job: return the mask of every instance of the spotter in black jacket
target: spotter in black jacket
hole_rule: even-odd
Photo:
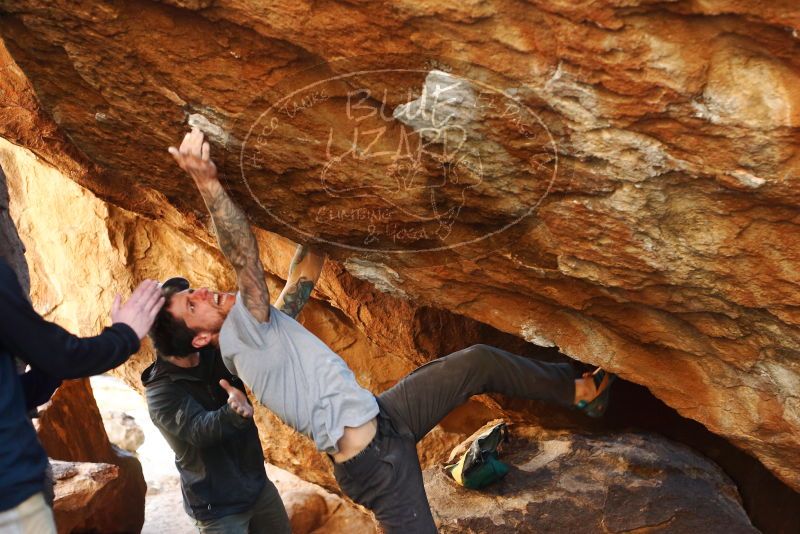
[[[210,520],[246,511],[255,503],[268,480],[265,472],[263,455],[257,429],[252,418],[246,419],[239,416],[227,404],[227,394],[218,383],[220,379],[226,379],[233,386],[244,391],[243,383],[226,369],[217,350],[210,348],[200,351],[200,365],[190,368],[178,367],[160,357],[142,373],[142,382],[146,389],[146,397],[151,418],[175,453],[175,462],[180,474],[184,505],[188,514],[197,520]]]

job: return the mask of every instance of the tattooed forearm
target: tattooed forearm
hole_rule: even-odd
[[[296,283],[286,287],[282,294],[283,300],[280,309],[289,316],[296,318],[306,303],[309,299],[315,285],[313,281],[301,277]]]
[[[306,257],[309,251],[309,247],[302,244],[298,246],[294,256],[290,264],[287,279],[291,279],[294,272],[297,267]]]
[[[244,266],[251,261],[252,256],[258,253],[257,245],[244,212],[232,201],[221,185],[202,192],[213,220],[221,250],[236,269]]]
[[[296,317],[309,299],[321,272],[326,256],[306,245],[299,245],[289,267],[286,285],[276,301],[275,306],[288,315]]]
[[[267,321],[269,312],[269,294],[264,278],[263,266],[260,261],[257,242],[245,214],[232,200],[224,190],[219,182],[200,189],[215,226],[218,241],[221,249],[236,271],[240,291],[245,305],[258,321]]]

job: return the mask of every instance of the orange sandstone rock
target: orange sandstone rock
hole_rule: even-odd
[[[121,287],[145,274],[193,265],[195,280],[231,279],[204,260],[218,261],[202,200],[164,152],[190,123],[202,126],[211,138],[228,186],[257,227],[297,240],[318,237],[333,259],[316,294],[342,313],[379,372],[346,355],[360,377],[378,388],[456,342],[463,324],[428,310],[447,310],[539,344],[554,345],[576,359],[606,366],[755,456],[790,486],[800,490],[800,403],[797,399],[800,304],[798,208],[799,14],[793,1],[717,0],[701,2],[457,2],[345,3],[206,1],[131,2],[99,5],[37,0],[0,0],[2,78],[0,135],[25,146],[116,207],[106,208],[118,229],[111,247],[132,272]],[[163,234],[198,251],[194,263],[173,251],[174,262],[147,262],[149,218],[165,223]],[[279,275],[287,252],[269,259],[271,238],[260,233],[268,268]],[[373,359],[376,353],[390,354],[395,363]]]
[[[44,409],[40,411],[37,428],[39,438],[49,457],[58,460],[70,462],[88,462],[101,465],[109,464],[100,471],[106,473],[112,468],[113,476],[104,474],[98,478],[92,475],[87,479],[98,481],[103,478],[103,483],[96,487],[90,484],[78,491],[82,496],[77,504],[69,499],[56,508],[75,528],[108,532],[139,532],[144,522],[144,504],[146,488],[141,465],[136,457],[114,446],[110,443],[103,427],[103,422],[95,402],[87,379],[65,382]],[[82,506],[92,513],[75,514]],[[57,481],[56,488],[58,499],[59,485]]]

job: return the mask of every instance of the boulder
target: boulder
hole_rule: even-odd
[[[137,425],[135,418],[123,412],[116,411],[101,412],[104,427],[110,442],[116,446],[131,453],[135,453],[138,448],[144,443],[145,437],[144,433],[141,428]]]
[[[74,332],[90,336],[107,324],[111,303],[116,292],[126,295],[137,280],[147,277],[164,279],[175,274],[187,275],[197,287],[235,288],[232,272],[217,249],[195,236],[189,236],[165,221],[153,221],[104,202],[29,152],[0,139],[0,164],[7,168],[12,215],[21,228],[34,280],[31,292],[35,307],[50,318]],[[418,306],[371,290],[371,285],[354,278],[334,264],[328,264],[319,286],[343,298],[335,306],[323,298],[310,300],[298,320],[345,359],[360,383],[377,394],[389,387],[418,364],[471,343],[491,343],[519,353],[537,349],[524,341],[463,317],[444,311]],[[327,457],[317,452],[311,441],[287,427],[256,402],[256,421],[263,439],[265,459],[331,490],[337,489]],[[503,410],[495,401],[480,397],[452,415],[421,446],[425,463],[450,449],[485,418],[503,416]],[[264,263],[273,273],[285,274],[296,245],[269,232],[258,231]],[[153,361],[150,341],[144,340],[140,353],[112,372],[142,394],[141,371]],[[267,278],[271,295],[278,295],[283,281],[276,275]],[[81,231],[62,233],[61,228],[75,228]],[[353,322],[348,312],[358,315],[358,323]]]
[[[330,492],[317,485],[305,481],[287,471],[275,466],[266,464],[268,476],[276,486],[289,516],[293,534],[336,534],[348,532],[363,534],[377,534],[377,527],[372,514],[348,500]]]
[[[168,212],[162,220],[153,221],[102,201],[27,150],[0,140],[0,160],[8,175],[12,215],[27,246],[33,279],[35,307],[74,332],[91,335],[105,325],[114,293],[126,294],[137,280],[146,277],[162,278],[186,273],[196,284],[232,289],[232,275],[218,251],[205,239],[175,228]],[[337,262],[328,262],[318,289],[299,320],[347,360],[360,382],[378,394],[416,366],[437,355],[478,342],[489,343],[520,354],[534,354],[538,357],[557,357],[555,348],[543,353],[541,348],[463,316],[424,306],[376,290],[370,283],[354,277]],[[482,396],[455,410],[421,442],[418,448],[424,466],[433,465],[484,421],[514,413],[515,420],[540,423],[551,428],[586,428],[586,418],[538,404]],[[308,439],[287,428],[266,409],[256,403],[256,417],[267,460],[336,492],[328,458],[316,452]],[[749,510],[756,509],[763,525],[796,525],[798,495],[785,488],[754,462],[737,481],[749,485]],[[291,242],[267,232],[257,231],[264,263],[276,275],[267,277],[271,292],[277,292],[294,248]],[[147,340],[140,353],[114,373],[141,392],[139,373],[153,358]],[[622,424],[629,408],[614,402],[611,412],[619,410],[618,419]],[[734,449],[716,439],[705,446],[717,451]],[[706,430],[694,424],[691,433],[702,434]],[[772,480],[772,485],[757,485],[766,478]],[[661,416],[680,418],[672,411]],[[639,407],[641,399],[630,401]],[[63,227],[76,230],[64,233]]]
[[[144,522],[144,503],[146,488],[141,465],[133,455],[112,445],[106,435],[100,414],[92,394],[88,379],[64,381],[50,402],[39,413],[37,432],[40,440],[50,458],[57,460],[108,464],[114,467],[114,478],[106,482],[101,506],[92,509],[91,515],[86,515],[86,529],[107,533],[118,533],[139,532]]]
[[[426,319],[425,309],[447,310],[541,345],[556,346],[575,359],[608,367],[756,457],[786,483],[800,490],[800,402],[795,394],[800,378],[800,291],[798,214],[800,97],[799,15],[792,0],[625,1],[433,2],[410,0],[392,8],[369,2],[246,2],[241,0],[79,3],[63,0],[0,0],[0,136],[29,149],[112,205],[169,225],[200,256],[175,265],[199,279],[219,275],[203,262],[214,242],[203,201],[165,151],[192,123],[207,131],[228,188],[256,227],[300,241],[317,238],[334,260],[319,293],[379,348],[393,346],[390,357],[374,362],[377,370],[417,365],[430,354],[409,348],[437,337],[438,327],[415,329],[409,319]],[[176,274],[138,263],[150,240],[138,228],[115,242],[117,254],[130,260],[131,277]],[[103,289],[132,282],[103,280]]]
[[[115,499],[119,498],[109,486],[118,478],[119,468],[115,465],[103,463],[51,461],[53,473],[55,497],[53,509],[59,534],[67,534],[75,532],[97,531],[97,524],[94,519],[95,514],[102,514],[105,507],[117,508]]]
[[[466,489],[456,484],[442,468],[430,468],[424,472],[426,490],[441,533],[510,533],[569,532],[576,534],[638,532],[733,534],[757,534],[742,506],[736,486],[715,464],[688,448],[654,435],[628,433],[607,435],[545,435],[538,429],[515,426],[512,430],[512,440],[503,450],[500,459],[511,467],[504,479],[480,491]]]

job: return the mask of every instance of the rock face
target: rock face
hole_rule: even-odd
[[[103,204],[49,168],[33,161],[29,154],[0,143],[0,160],[9,170],[13,213],[27,240],[34,273],[34,301],[40,309],[51,310],[49,315],[78,331],[98,328],[105,321],[101,295],[112,291],[98,286],[108,280],[112,288],[125,288],[116,282],[134,276],[115,251],[119,243],[134,243],[124,253],[137,258],[136,265],[144,271],[183,269],[189,260],[176,261],[169,248],[180,237],[176,232]],[[359,320],[365,329],[382,326],[395,343],[391,353],[361,335],[345,315],[316,300],[302,316],[307,325],[346,357],[364,383],[377,392],[386,387],[409,369],[412,362],[423,361],[439,350],[447,350],[446,343],[487,340],[486,328],[431,310],[420,310],[402,301],[393,304],[392,297],[372,293],[359,307],[358,299],[342,299],[344,309],[360,309]],[[281,491],[297,532],[370,532],[375,527],[367,515],[360,514],[333,495],[315,489],[284,472],[272,469],[269,474]],[[308,449],[307,440],[291,432],[258,407],[259,425],[267,454],[283,460],[284,465],[310,479],[327,481],[328,462]],[[423,459],[430,463],[444,458],[443,451],[464,437],[480,421],[507,414],[494,400],[484,398],[458,410],[422,444]],[[45,411],[43,423],[53,437],[42,434],[46,443],[57,442],[57,447],[86,451],[102,448],[99,432],[82,432],[70,438],[70,445],[60,443],[70,427],[62,425],[54,429]],[[681,480],[694,473],[695,463],[675,464],[659,460],[674,454],[673,448],[653,446],[650,438],[622,438],[613,438],[647,448],[651,461]],[[513,510],[520,500],[509,491],[491,504],[509,507],[502,520],[523,530],[529,524],[541,524]],[[335,288],[337,284],[354,294],[356,289],[366,296],[365,284],[335,269],[325,272],[324,287]],[[451,496],[452,488],[447,488],[445,504],[432,498],[441,481],[434,476],[428,480],[433,503],[440,517],[448,517],[452,506],[463,507],[460,495]],[[597,464],[592,469],[598,478],[592,488],[639,482],[632,479],[614,480],[616,464]],[[274,243],[264,260],[274,267],[287,264],[292,247],[279,248],[279,240],[262,233],[261,237]],[[539,486],[540,476],[524,479],[520,493],[531,492],[540,498],[545,486],[557,485],[554,472]],[[204,249],[196,244],[187,253],[209,270],[226,273],[212,254],[202,256]],[[575,448],[580,459],[588,454],[583,447],[603,451],[605,460],[624,455],[605,442],[598,446],[591,440]],[[60,396],[74,400],[78,406],[90,405],[87,389],[70,382]],[[150,356],[145,353],[120,371],[133,386],[138,386],[137,372]],[[732,517],[742,512],[728,481],[712,487],[729,496]],[[104,265],[106,280],[95,280],[92,269],[80,270],[80,259]],[[458,517],[459,527],[480,529],[480,520]],[[680,495],[654,492],[643,497],[646,503]],[[643,514],[626,514],[648,521],[666,511],[660,509]],[[529,420],[538,414],[514,402],[513,406]],[[511,347],[512,340],[494,338],[493,342],[521,352],[522,346]],[[404,319],[397,329],[388,328],[392,313]],[[515,466],[525,463],[535,454],[530,447],[521,460],[513,459]],[[72,525],[87,515],[73,512],[65,524]],[[58,234],[57,228],[78,228],[67,236]],[[569,425],[568,414],[558,414],[560,426]],[[684,516],[682,500],[673,507]],[[618,505],[624,512],[629,501],[623,499]],[[719,510],[712,510],[715,518],[721,517]],[[80,285],[80,277],[92,281]],[[713,531],[717,524],[704,524]],[[612,515],[612,508],[600,511]],[[680,494],[682,499],[695,493]],[[112,509],[107,503],[100,509]],[[706,462],[702,468],[712,470]]]
[[[323,490],[318,486],[311,484],[284,470],[267,464],[267,472],[269,479],[275,483],[290,519],[293,534],[335,534],[349,532],[364,534],[376,534],[376,525],[371,514],[356,506],[352,505],[339,496]]]
[[[115,451],[107,440],[87,380],[64,383],[36,420],[37,432],[51,459],[54,483],[54,513],[59,534],[66,534],[74,531],[139,532],[143,523],[143,504],[145,487],[140,464],[136,459]],[[27,294],[30,289],[29,267],[23,254],[25,249],[10,215],[8,185],[0,161],[0,254],[16,271],[23,291]],[[58,459],[79,461],[63,462]],[[111,463],[88,463],[98,461]]]
[[[408,317],[402,311],[429,307],[453,311],[540,344],[554,345],[577,359],[603,365],[648,388],[660,399],[751,453],[797,490],[800,486],[800,369],[798,233],[799,16],[796,2],[743,0],[651,2],[480,2],[325,3],[163,0],[103,4],[42,0],[1,0],[0,135],[31,149],[101,197],[210,243],[202,201],[163,151],[191,122],[208,131],[230,188],[257,226],[300,240],[315,235],[337,261],[321,290],[379,348],[382,335]],[[359,282],[339,283],[344,269],[409,305],[381,328],[364,296]],[[198,279],[213,274],[197,267]]]
[[[118,447],[127,451],[133,453],[144,443],[145,437],[143,432],[133,417],[123,412],[116,411],[102,412],[103,424],[109,441]]]
[[[35,307],[50,319],[81,335],[97,333],[108,321],[110,306],[116,291],[126,295],[137,280],[147,277],[165,278],[179,273],[188,276],[198,286],[233,288],[232,278],[218,251],[162,222],[152,221],[104,203],[29,153],[0,140],[0,162],[8,171],[12,215],[28,247],[27,258],[33,273],[32,295]],[[335,294],[357,293],[364,298],[341,298],[342,307],[359,318],[352,322],[346,314],[319,300],[309,302],[299,320],[345,358],[361,383],[377,393],[389,387],[418,363],[476,342],[490,343],[523,353],[527,344],[511,336],[503,336],[476,322],[434,309],[420,308],[370,290],[370,286],[330,264],[319,286]],[[329,459],[317,452],[309,440],[285,426],[263,407],[256,405],[256,417],[267,461],[285,468],[307,480],[335,490]],[[475,400],[446,420],[419,446],[427,463],[440,456],[488,418],[506,415],[498,403],[487,398]],[[292,243],[266,232],[259,232],[265,264],[283,275],[294,251]],[[132,387],[141,391],[140,373],[152,360],[149,342],[145,341],[141,353],[115,372]],[[280,280],[275,276],[268,280],[272,293],[277,296]],[[379,332],[380,336],[372,340],[360,329]],[[402,322],[392,329],[392,320]]]
[[[144,522],[144,503],[146,488],[141,465],[134,456],[113,446],[109,441],[87,379],[65,382],[56,393],[40,414],[38,421],[38,436],[50,458],[71,462],[86,462],[98,465],[85,474],[89,485],[85,487],[87,504],[94,481],[102,480],[102,484],[96,487],[98,494],[102,486],[102,496],[97,496],[97,502],[80,514],[79,530],[114,533],[139,532]],[[78,505],[68,507],[64,506],[64,516],[70,516],[69,524],[78,519],[72,517],[69,511],[79,509]]]
[[[583,533],[610,532],[728,533],[756,533],[743,508],[736,488],[717,466],[687,448],[654,436],[630,434],[588,437],[580,435],[543,437],[535,430],[515,427],[512,431],[514,437],[501,458],[512,467],[510,473],[501,481],[481,491],[468,490],[459,486],[441,469],[433,468],[425,471],[426,488],[437,523],[442,533],[510,533],[565,532]]]
[[[55,486],[54,514],[59,534],[68,534],[72,532],[93,531],[98,527],[94,517],[97,513],[104,514],[104,508],[119,508],[115,500],[121,496],[110,487],[117,478],[119,468],[113,464],[97,463],[51,461]]]

